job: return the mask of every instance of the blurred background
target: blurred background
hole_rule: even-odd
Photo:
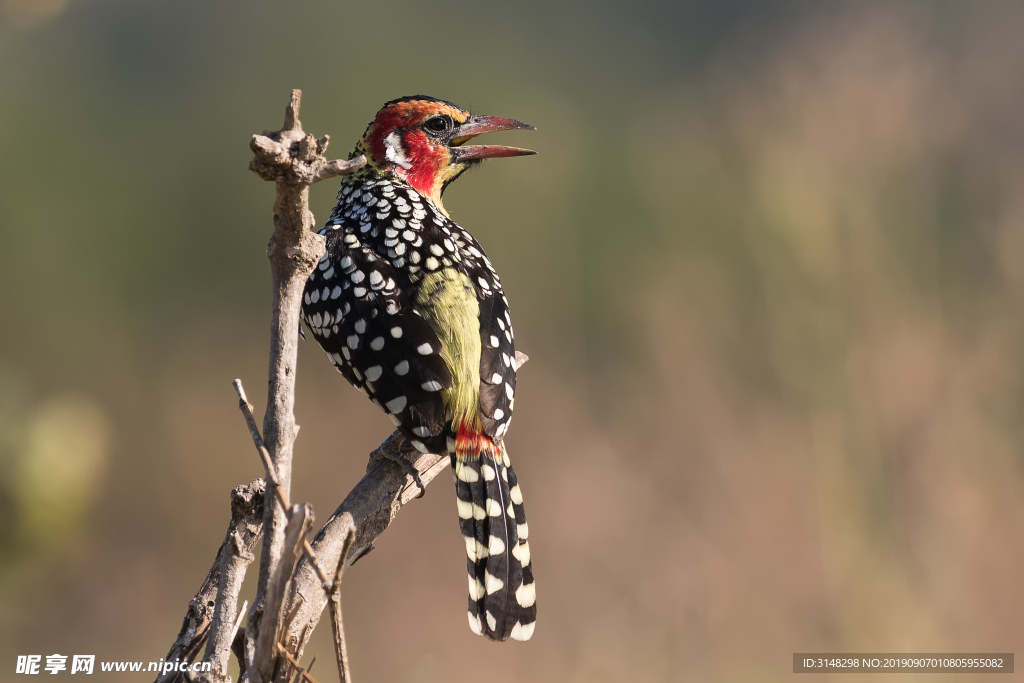
[[[361,681],[444,682],[789,681],[794,651],[1024,652],[1024,126],[1024,6],[1015,2],[759,2],[744,0],[521,3],[137,0],[0,0],[0,681],[13,681],[16,654],[96,654],[98,660],[155,660],[164,656],[224,534],[230,488],[262,475],[229,382],[242,377],[262,416],[269,322],[268,242],[274,188],[247,171],[250,134],[280,127],[290,88],[302,88],[305,130],[331,136],[330,157],[345,157],[384,100],[419,92],[534,124],[538,133],[499,133],[493,142],[531,146],[540,156],[487,163],[448,190],[445,206],[488,249],[511,302],[519,347],[533,359],[519,373],[518,409],[507,442],[525,491],[539,588],[539,625],[531,643],[491,644],[471,634],[465,620],[464,551],[447,474],[411,505],[346,579],[344,597],[354,678]],[[294,500],[312,502],[322,522],[362,474],[368,453],[392,430],[384,415],[340,379],[313,341],[300,348]],[[322,683],[337,680],[325,623],[306,650]],[[321,224],[335,201],[336,181],[313,188],[313,208]],[[968,674],[893,679],[974,681]]]

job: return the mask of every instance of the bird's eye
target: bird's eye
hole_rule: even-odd
[[[449,126],[449,120],[445,117],[435,117],[424,123],[424,128],[430,132],[435,133],[442,133],[447,130]]]

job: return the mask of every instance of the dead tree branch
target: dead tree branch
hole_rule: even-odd
[[[253,557],[253,552],[261,536],[265,489],[263,480],[257,479],[247,486],[239,486],[231,492],[231,506],[232,516],[225,539],[207,576],[197,594],[191,601],[179,635],[167,654],[165,661],[193,661],[209,635],[217,640],[225,615],[230,614],[229,621],[234,622],[238,591],[246,568]],[[169,672],[156,677],[156,683],[171,683],[179,678],[179,673]]]
[[[276,470],[258,429],[252,410],[252,405],[248,402],[244,387],[240,379],[235,379],[232,383],[239,400],[239,408],[245,419],[255,446],[267,475],[267,481],[273,488],[276,497],[286,511],[290,506],[287,498],[281,490],[277,479]]]
[[[212,663],[212,676],[227,679],[230,646],[241,623],[237,603],[247,569],[255,557],[253,551],[262,532],[262,524],[255,520],[247,521],[243,515],[241,523],[232,522],[233,528],[229,528],[228,538],[222,547],[220,560],[221,568],[217,597],[215,604],[212,623],[207,643],[204,659]],[[236,515],[235,508],[242,515],[256,504],[252,501],[254,490],[245,491],[240,487],[232,492],[233,519]],[[265,494],[265,484],[258,479],[260,486],[257,496]],[[262,508],[263,500],[258,504]]]
[[[287,589],[297,562],[302,553],[305,540],[313,521],[313,515],[311,505],[294,505],[288,512],[288,522],[285,532],[285,543],[281,558],[265,590],[266,598],[263,615],[266,620],[262,625],[257,646],[257,665],[265,680],[271,680],[275,669],[274,663],[277,656],[278,632]]]
[[[340,588],[343,574],[355,535],[354,530],[349,533],[344,542],[332,586],[329,592],[332,630],[334,638],[335,651],[340,683],[351,683],[351,678],[345,641],[341,602]]]
[[[403,506],[420,495],[421,490],[410,472],[410,462],[425,486],[449,464],[448,455],[422,454],[411,447],[397,430],[371,455],[367,473],[325,524],[311,544],[321,565],[339,574],[338,567],[346,539],[354,533],[346,564],[350,566],[372,549],[373,542],[388,526]],[[290,599],[296,615],[287,626],[283,638],[288,650],[300,654],[319,620],[329,599],[309,558],[303,558],[296,569]]]
[[[298,431],[293,412],[301,299],[305,282],[324,252],[324,239],[312,231],[314,218],[308,206],[309,186],[317,180],[353,171],[366,163],[362,158],[349,162],[327,162],[323,157],[329,138],[316,139],[303,131],[299,119],[301,91],[293,90],[282,130],[254,136],[250,145],[255,157],[249,167],[263,178],[275,181],[274,230],[267,251],[271,267],[273,294],[267,407],[263,427],[263,441],[273,469],[267,469],[267,475],[276,481],[275,489],[284,501],[289,498],[290,490],[293,444]],[[259,662],[256,672],[247,661],[248,672],[258,683],[271,680],[276,653],[271,646],[278,624],[262,623],[267,587],[285,551],[286,508],[273,503],[269,497],[277,494],[267,490],[268,500],[264,507],[264,540],[257,593],[246,634],[246,657]],[[265,628],[269,628],[271,640],[258,633]]]

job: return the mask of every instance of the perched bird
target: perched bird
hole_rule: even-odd
[[[473,115],[450,102],[417,95],[387,102],[366,129],[350,158],[365,154],[367,165],[343,179],[337,205],[321,233],[328,249],[304,287],[303,320],[341,374],[383,411],[418,451],[449,454],[456,484],[457,508],[468,555],[470,629],[492,640],[529,640],[536,624],[535,590],[522,493],[503,442],[512,414],[516,381],[515,345],[508,303],[495,270],[477,240],[450,218],[442,203],[442,193],[458,176],[483,159],[534,154],[531,150],[492,145],[467,145],[468,140],[487,132],[534,127],[508,118]]]

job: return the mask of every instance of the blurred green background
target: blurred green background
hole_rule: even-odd
[[[241,376],[262,415],[269,321],[269,275],[265,255],[274,189],[247,171],[250,134],[279,127],[290,88],[302,88],[305,130],[332,136],[329,157],[344,157],[384,100],[418,92],[535,124],[539,132],[500,134],[493,141],[532,147],[539,157],[489,162],[450,188],[445,205],[486,247],[511,299],[519,347],[533,358],[520,373],[518,409],[507,441],[525,491],[539,588],[539,626],[531,643],[495,645],[470,634],[465,621],[464,552],[447,475],[414,502],[348,576],[344,596],[354,678],[365,681],[789,681],[793,651],[990,652],[1024,650],[1024,118],[1024,6],[1017,2],[756,2],[749,0],[519,3],[134,0],[0,0],[0,681],[13,680],[16,654],[96,654],[98,660],[156,660],[165,654],[225,532],[230,488],[262,475],[229,384]],[[392,429],[388,420],[339,378],[312,341],[300,348],[294,500],[310,500],[323,521],[361,474],[368,454]],[[336,680],[326,625],[307,648],[320,682]],[[336,181],[313,188],[313,210],[321,223],[333,205]]]

